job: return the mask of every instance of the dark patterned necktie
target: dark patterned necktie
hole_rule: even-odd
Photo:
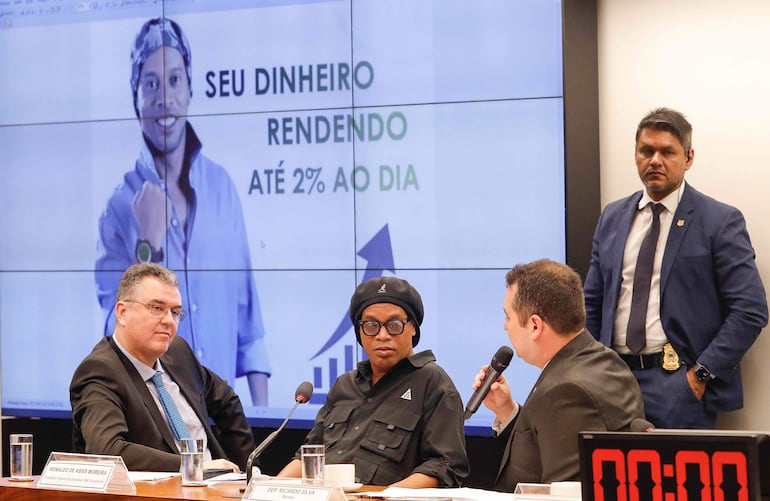
[[[626,346],[635,354],[639,353],[646,347],[646,322],[654,258],[660,230],[660,214],[665,208],[662,204],[649,202],[653,214],[651,226],[640,247],[634,275],[632,301],[627,331]]]

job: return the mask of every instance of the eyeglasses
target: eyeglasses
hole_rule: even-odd
[[[398,320],[395,319],[384,322],[373,320],[359,321],[359,326],[363,334],[370,337],[377,336],[384,325],[388,334],[392,336],[401,335],[404,331],[405,325],[411,321],[410,319],[404,320]]]
[[[146,307],[151,316],[158,318],[164,318],[170,310],[173,320],[178,323],[182,321],[188,313],[181,308],[171,308],[157,304],[149,303],[145,303],[133,300],[121,300],[125,302],[140,304]]]

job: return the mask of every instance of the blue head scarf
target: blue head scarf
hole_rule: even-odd
[[[190,90],[192,96],[191,73],[191,53],[189,44],[179,25],[170,19],[166,18],[154,18],[144,23],[137,35],[132,47],[131,56],[131,83],[134,107],[138,118],[139,114],[136,103],[140,74],[143,66],[150,55],[156,50],[164,46],[176,49],[182,55]]]

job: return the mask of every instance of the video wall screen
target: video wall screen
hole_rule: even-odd
[[[203,363],[233,383],[254,426],[272,426],[286,416],[301,381],[314,383],[314,399],[296,411],[292,426],[309,426],[334,379],[364,358],[347,314],[351,293],[362,280],[383,274],[408,279],[426,303],[419,350],[432,349],[467,401],[474,375],[508,339],[503,327],[504,274],[512,265],[544,257],[565,261],[565,188],[561,2],[554,0],[387,0],[130,2],[61,0],[3,6],[0,15],[0,176],[0,348],[2,359],[2,413],[13,416],[68,417],[71,373],[102,336],[112,333],[115,293],[121,272],[144,252],[177,272],[187,317],[178,328]],[[539,371],[516,357],[507,371],[516,399],[525,400]],[[269,374],[267,391],[253,395],[245,371]],[[486,430],[493,417],[484,407],[466,423]]]

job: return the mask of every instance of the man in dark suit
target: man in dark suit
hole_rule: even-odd
[[[566,265],[547,260],[514,266],[506,275],[508,287],[503,307],[506,316],[504,325],[516,354],[525,361],[543,369],[524,404],[520,405],[511,398],[509,383],[503,374],[491,387],[483,403],[495,413],[494,431],[507,442],[496,481],[495,490],[512,492],[517,483],[548,483],[556,481],[580,480],[578,431],[628,431],[634,419],[643,419],[644,413],[640,389],[631,372],[615,352],[597,342],[585,329],[585,311],[581,280],[578,274]],[[475,376],[474,389],[478,388],[486,373],[486,366]]]
[[[702,194],[683,181],[694,160],[691,126],[681,113],[661,107],[645,116],[637,127],[635,157],[638,173],[646,189],[608,205],[599,219],[593,240],[592,259],[584,286],[588,330],[605,345],[613,347],[629,365],[641,386],[648,419],[659,428],[710,428],[714,426],[717,413],[742,408],[743,396],[739,362],[768,321],[766,296],[757,268],[745,221],[739,210]],[[640,266],[648,233],[656,237],[649,255],[649,265]],[[640,273],[641,268],[649,268],[649,273]]]
[[[204,468],[230,468],[237,472],[244,465],[255,443],[238,397],[228,383],[198,362],[188,344],[181,338],[176,338],[177,324],[185,317],[175,273],[159,265],[150,263],[133,265],[123,274],[117,294],[115,310],[116,326],[113,336],[102,339],[76,369],[70,388],[73,422],[74,449],[79,452],[121,456],[129,470],[179,471],[180,466],[179,439],[185,436],[205,439]],[[182,418],[183,426],[174,417]]]

